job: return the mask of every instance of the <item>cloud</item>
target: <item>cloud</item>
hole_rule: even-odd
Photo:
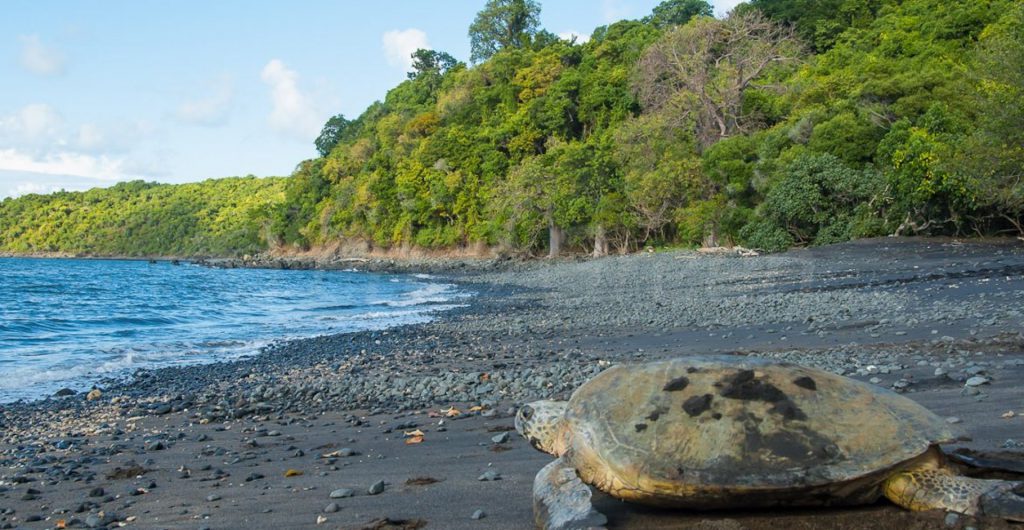
[[[273,59],[266,64],[261,73],[261,78],[270,88],[273,107],[269,119],[270,125],[276,130],[303,140],[311,140],[319,134],[323,122],[312,98],[307,94],[301,91],[298,86],[298,75],[295,71],[290,69],[281,61],[277,59]]]
[[[63,125],[63,119],[57,111],[49,105],[41,103],[34,103],[25,106],[12,115],[6,116],[0,116],[0,139],[6,143],[29,144],[36,144],[50,141],[58,134]]]
[[[387,62],[393,66],[401,68],[407,71],[411,69],[412,63],[411,55],[418,49],[430,49],[425,31],[413,28],[403,30],[393,30],[385,32],[382,36],[382,45]]]
[[[578,45],[589,41],[589,35],[584,35],[574,30],[569,30],[558,33],[558,37],[563,40],[572,41],[575,37],[575,41]]]
[[[44,45],[36,35],[19,36],[22,44],[20,59],[21,65],[31,73],[42,76],[51,76],[63,74],[65,70],[65,59],[62,53],[57,49]]]
[[[54,175],[26,172],[15,172],[0,170],[0,199],[7,197],[15,197],[31,193],[46,194],[61,190],[74,191],[82,191],[97,187],[108,186],[112,183],[108,180],[102,180],[86,177],[59,175]]]
[[[717,16],[723,16],[730,12],[733,8],[744,0],[715,0],[712,2],[714,9],[714,11]]]
[[[71,152],[60,152],[39,157],[14,149],[0,149],[0,171],[41,173],[51,175],[63,175],[84,177],[109,181],[113,181],[131,177],[124,170],[124,161],[104,155],[97,156]]]
[[[628,17],[632,11],[632,6],[619,0],[603,0],[601,6],[602,16],[605,22],[610,24],[624,19]]]
[[[219,126],[226,123],[234,96],[234,85],[233,80],[230,76],[224,75],[211,83],[209,93],[203,97],[182,102],[177,108],[176,116],[179,121],[189,124],[204,126]]]

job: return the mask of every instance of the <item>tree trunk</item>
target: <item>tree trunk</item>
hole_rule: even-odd
[[[715,248],[719,246],[717,230],[717,226],[712,226],[710,232],[705,237],[703,242],[703,246],[707,248]]]
[[[603,226],[599,224],[595,229],[593,257],[602,257],[608,255],[608,244],[607,235]]]
[[[562,229],[556,224],[552,218],[549,218],[549,253],[548,257],[551,258],[557,257],[560,253],[564,235]]]

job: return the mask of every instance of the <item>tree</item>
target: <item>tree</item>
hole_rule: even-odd
[[[522,48],[530,44],[533,35],[538,31],[539,25],[540,5],[534,0],[488,0],[483,10],[478,13],[468,32],[471,42],[471,60],[475,63],[487,59],[500,50],[506,48]]]
[[[724,20],[701,18],[669,31],[664,37],[650,47],[639,63],[636,90],[646,112],[663,112],[675,119],[678,124],[694,123],[699,146],[705,148],[721,139],[751,131],[757,123],[756,117],[744,112],[744,95],[772,65],[796,61],[801,49],[792,29],[767,19],[754,9],[745,13],[733,13]]]
[[[645,18],[644,21],[652,24],[659,28],[685,24],[695,17],[700,16],[709,17],[713,16],[713,8],[709,3],[703,0],[666,0],[653,9],[652,14]]]
[[[458,62],[454,57],[447,53],[442,51],[437,51],[419,48],[411,56],[413,59],[412,67],[413,71],[407,73],[408,79],[416,79],[425,74],[443,74],[448,70],[456,66]]]
[[[341,140],[352,122],[345,119],[344,115],[340,114],[332,117],[327,121],[320,134],[315,141],[316,148],[321,156],[327,156],[331,151]]]

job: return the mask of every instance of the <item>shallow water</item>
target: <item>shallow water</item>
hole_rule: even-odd
[[[274,340],[384,328],[430,320],[431,314],[464,304],[469,294],[430,276],[385,275],[351,271],[305,271],[242,269],[211,269],[192,265],[118,260],[27,259],[0,259],[0,403],[49,395],[60,388],[87,389],[100,378],[125,376],[135,369],[214,362],[254,354],[262,346]]]

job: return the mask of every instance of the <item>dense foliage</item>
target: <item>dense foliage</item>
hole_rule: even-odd
[[[533,0],[489,0],[469,30],[475,64],[471,67],[438,50],[417,50],[409,77],[354,120],[332,117],[315,143],[322,156],[302,163],[283,184],[283,199],[270,208],[246,210],[268,215],[270,245],[306,247],[356,239],[380,247],[450,248],[484,245],[537,254],[568,249],[597,253],[632,250],[645,245],[738,243],[769,250],[879,235],[1024,233],[1024,7],[1015,0],[948,2],[941,0],[750,0],[722,19],[710,18],[711,6],[701,0],[666,0],[649,17],[598,27],[585,42],[561,40],[538,26],[540,5]],[[45,219],[15,200],[0,205],[0,228],[5,249],[84,247],[77,237],[27,244],[27,234]],[[259,247],[257,222],[246,216],[242,247],[217,247],[226,253]],[[146,241],[147,253],[179,243]],[[46,204],[58,198],[32,197],[23,201]],[[94,238],[97,251],[111,247]]]
[[[93,255],[140,256],[222,256],[256,252],[266,247],[265,227],[268,214],[281,202],[284,179],[245,177],[216,179],[198,183],[173,185],[137,181],[121,183],[106,189],[95,189],[85,192],[62,192],[46,195],[33,194],[0,202],[0,250],[21,253],[40,253],[57,252]]]

